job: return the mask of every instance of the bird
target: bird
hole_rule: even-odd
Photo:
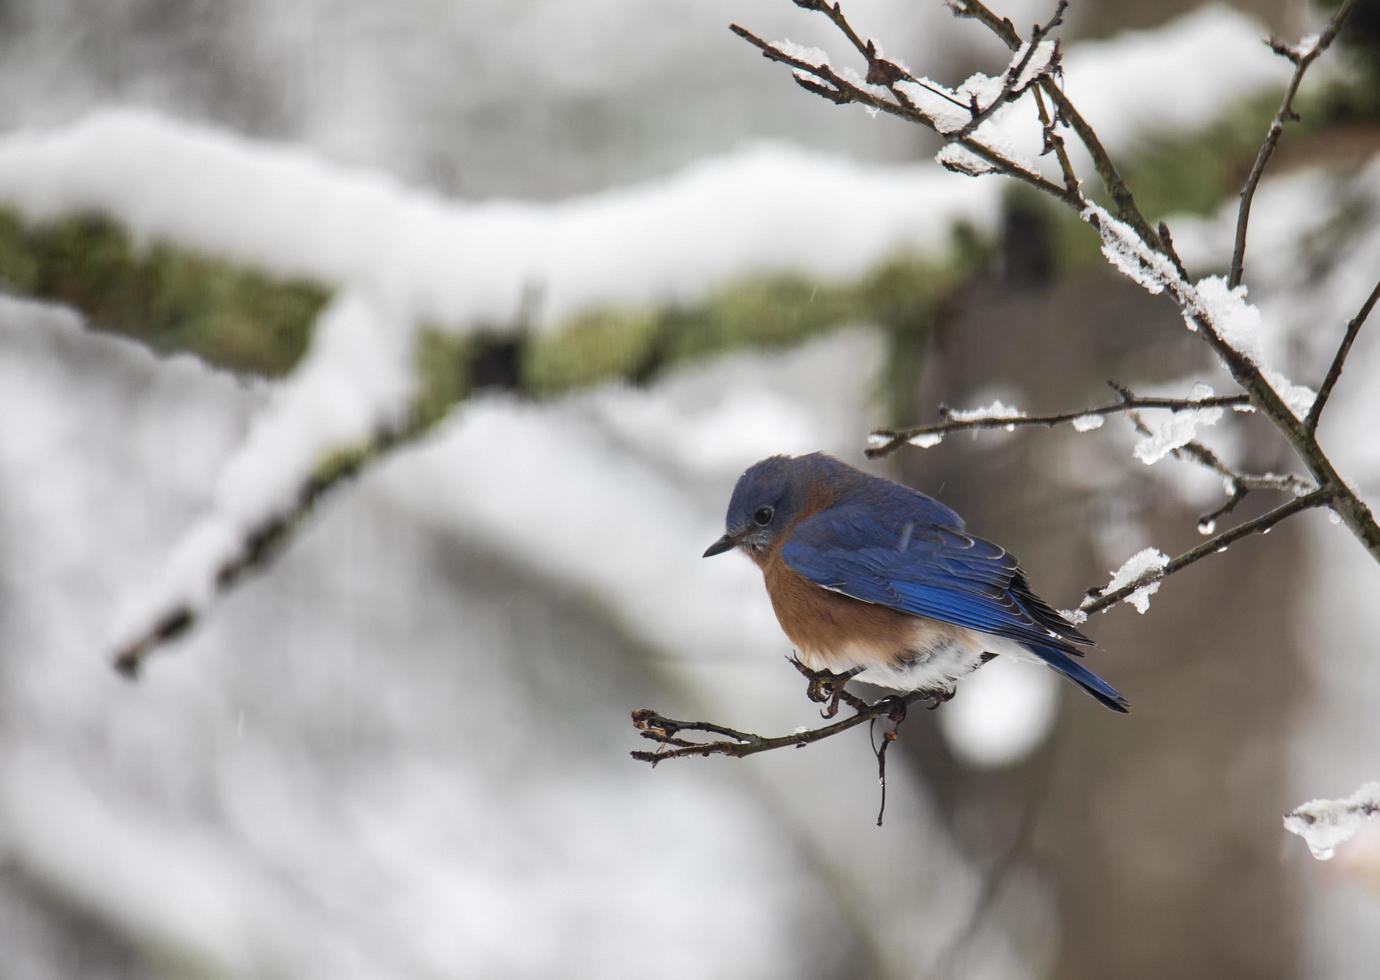
[[[966,531],[964,519],[941,501],[897,482],[863,472],[825,453],[773,456],[751,465],[737,481],[726,512],[726,532],[703,553],[707,558],[739,548],[761,569],[774,613],[806,668],[851,676],[892,690],[937,692],[944,700],[953,695],[957,681],[999,654],[1045,663],[1111,710],[1129,712],[1129,702],[1108,683],[1080,663],[1081,647],[1094,642],[1033,592],[1017,559],[1003,547]]]

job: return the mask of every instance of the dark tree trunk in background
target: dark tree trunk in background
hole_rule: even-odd
[[[1066,688],[1053,754],[1044,749],[1013,769],[974,773],[953,759],[934,730],[909,730],[901,745],[916,755],[959,839],[981,863],[996,861],[1015,838],[1030,800],[1039,801],[1037,824],[1019,859],[1052,879],[1062,935],[1051,976],[1067,980],[1251,977],[1282,980],[1297,976],[1298,902],[1281,859],[1277,814],[1288,808],[1286,734],[1303,697],[1298,608],[1303,537],[1289,524],[1264,539],[1251,539],[1165,583],[1145,618],[1124,604],[1086,627],[1099,644],[1091,663],[1133,702],[1133,714],[1120,717]],[[1029,244],[1039,227],[1019,223],[1022,247],[1008,250],[1002,264],[1007,274],[971,288],[957,313],[939,330],[897,423],[930,419],[941,400],[960,408],[998,395],[1027,411],[1063,409],[1106,399],[1106,378],[1130,382],[1182,378],[1203,364],[1203,349],[1169,305],[1102,271],[1078,273],[1050,286],[1050,267]],[[951,436],[939,449],[903,451],[896,464],[900,477],[956,506],[975,531],[1009,545],[1021,559],[1037,589],[1057,607],[1067,608],[1135,551],[1151,544],[1172,555],[1197,544],[1196,515],[1126,450],[1111,450],[1113,488],[1078,489],[1098,479],[1069,480],[1064,440],[1112,440],[1125,421],[1113,419],[1101,430]],[[1122,504],[1144,533],[1121,534],[1116,557],[1097,546]],[[1253,448],[1260,469],[1286,466],[1268,436]],[[1192,465],[1167,458],[1157,468]]]

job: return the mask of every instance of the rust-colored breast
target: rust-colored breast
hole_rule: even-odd
[[[882,606],[870,604],[820,587],[789,568],[782,558],[779,546],[757,559],[763,572],[767,590],[780,625],[806,661],[815,668],[892,663],[909,652],[919,621],[916,617]]]

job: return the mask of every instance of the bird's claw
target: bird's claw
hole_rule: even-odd
[[[791,657],[791,664],[808,680],[807,697],[813,702],[826,705],[821,711],[821,716],[826,719],[835,717],[838,713],[840,702],[850,700],[845,691],[846,683],[860,671],[860,667],[841,673],[835,673],[826,669],[814,670],[808,667],[797,658]]]
[[[807,690],[807,695],[811,701],[826,705],[820,710],[821,717],[828,719],[837,715],[844,688],[849,678],[845,675],[836,675],[826,671],[819,671],[811,678]]]
[[[942,687],[931,690],[927,692],[930,702],[927,708],[932,711],[937,709],[941,705],[951,700],[956,695],[956,688],[952,687]]]

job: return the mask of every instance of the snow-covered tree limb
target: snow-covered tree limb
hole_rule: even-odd
[[[800,5],[825,13],[868,61],[868,83],[854,84],[851,69],[834,69],[820,52],[811,62],[734,26],[734,31],[758,47],[771,60],[786,62],[810,79],[813,92],[825,87],[841,102],[858,102],[914,121],[953,141],[982,159],[984,166],[963,168],[969,174],[1000,173],[1022,181],[1072,209],[1100,235],[1108,262],[1152,293],[1165,293],[1175,301],[1186,323],[1202,337],[1251,402],[1291,445],[1318,489],[1265,515],[1272,523],[1310,506],[1328,505],[1376,560],[1380,562],[1380,526],[1364,501],[1348,486],[1316,439],[1318,401],[1265,364],[1256,334],[1259,313],[1246,302],[1239,280],[1251,199],[1285,122],[1293,113],[1293,98],[1308,67],[1329,47],[1355,3],[1344,0],[1321,35],[1295,48],[1273,45],[1296,65],[1286,95],[1262,145],[1242,196],[1232,274],[1225,280],[1213,276],[1194,282],[1177,252],[1166,224],[1152,229],[1102,140],[1050,72],[1039,78],[1030,91],[1048,98],[1055,109],[1051,117],[1040,98],[1035,100],[1047,152],[1062,149],[1064,143],[1051,137],[1061,125],[1068,127],[1089,156],[1116,211],[1112,214],[1086,198],[1066,153],[1056,153],[1064,180],[1062,187],[1041,175],[1036,168],[999,149],[999,141],[980,139],[992,122],[972,127],[954,123],[952,111],[933,101],[921,109],[901,85],[916,76],[879,58],[875,41],[864,41],[846,20],[839,3],[808,2]],[[950,0],[955,14],[979,21],[1015,53],[1027,44],[1010,20],[1000,17],[979,0]],[[871,452],[889,451],[903,444],[933,445],[943,435],[942,426],[919,427],[907,437],[898,432],[873,434]],[[1374,294],[1348,328],[1327,376],[1334,384],[1355,335],[1374,302]],[[1006,428],[1042,422],[1014,420],[1009,414],[961,421],[970,428]],[[1203,520],[1209,522],[1229,512],[1253,486],[1237,482],[1223,507]],[[1171,571],[1197,560],[1196,549],[1165,566]],[[1198,444],[1189,454],[1207,466],[1214,459]],[[923,79],[921,87],[957,102],[942,89]],[[1035,28],[1038,36],[1060,20],[1062,4],[1046,28]],[[978,107],[968,106],[969,121],[977,122]],[[955,161],[940,155],[947,167]]]

